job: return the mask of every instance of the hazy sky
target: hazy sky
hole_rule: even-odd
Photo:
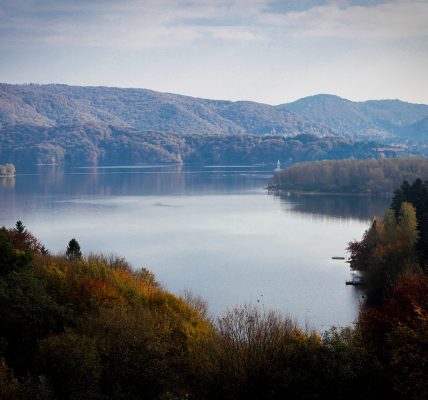
[[[244,99],[276,104],[319,93],[330,93],[354,100],[399,98],[406,101],[428,103],[428,0],[420,1],[397,0],[393,1],[346,0],[340,1],[270,0],[49,0],[0,0],[0,81],[12,83],[58,83],[146,88],[201,97],[237,100]]]

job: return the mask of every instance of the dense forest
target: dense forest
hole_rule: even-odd
[[[253,399],[403,399],[425,399],[428,395],[428,352],[427,348],[428,312],[427,240],[428,236],[428,183],[417,180],[411,185],[405,182],[394,194],[393,202],[384,219],[374,221],[360,242],[349,243],[351,267],[361,273],[366,283],[367,301],[363,306],[355,326],[342,329],[333,328],[322,334],[302,329],[289,318],[250,306],[234,309],[219,318],[210,318],[204,301],[188,293],[181,298],[169,293],[158,284],[153,274],[145,268],[133,270],[123,258],[92,254],[83,255],[78,240],[71,239],[63,254],[52,255],[19,220],[15,227],[0,229],[0,385],[0,398],[11,399]]]
[[[282,189],[289,190],[332,193],[344,193],[389,194],[404,181],[413,181],[419,177],[423,179],[428,179],[428,158],[405,158],[377,159],[367,159],[361,160],[349,159],[326,161],[319,161],[297,164],[291,166],[275,174],[271,183],[279,185]]]
[[[79,165],[157,163],[220,163],[224,164],[237,163],[273,163],[279,159],[285,162],[325,159],[374,157],[378,155],[376,144],[371,142],[355,142],[349,139],[316,136],[307,134],[290,137],[274,135],[251,135],[179,134],[145,131],[129,128],[117,128],[105,125],[75,125],[48,128],[40,127],[17,126],[10,128],[3,128],[0,132],[0,157],[9,162],[13,162],[18,166],[26,166],[38,164],[58,164]]]

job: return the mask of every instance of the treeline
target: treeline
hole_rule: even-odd
[[[350,261],[351,268],[359,272],[362,276],[367,296],[366,304],[361,310],[357,326],[367,348],[397,377],[401,374],[401,379],[395,380],[395,388],[402,393],[402,398],[423,399],[428,397],[428,228],[428,183],[418,179],[412,184],[405,182],[394,193],[391,208],[386,211],[384,218],[375,219],[361,240],[349,243]]]
[[[428,158],[417,157],[419,158],[402,157],[404,158],[362,159],[349,159],[326,161],[318,161],[293,165],[273,175],[272,182],[287,190],[310,191],[332,193],[336,192],[347,193],[384,194],[390,193],[404,181],[413,181],[418,178],[428,179]]]
[[[2,165],[1,163],[0,166],[0,176],[11,176],[15,175],[16,170],[14,164],[10,163],[9,163]]]
[[[424,273],[396,276],[394,284],[376,308],[365,308],[356,328],[332,329],[322,335],[300,329],[291,319],[272,312],[262,312],[249,306],[235,309],[218,319],[209,318],[204,301],[190,294],[180,298],[162,289],[148,270],[133,271],[124,259],[112,256],[90,255],[83,256],[78,241],[71,239],[63,255],[52,255],[19,221],[14,228],[0,229],[0,399],[156,399],[160,400],[199,399],[358,399],[399,398],[422,399],[427,395],[426,369],[428,357],[426,348],[428,281]]]
[[[375,157],[377,144],[367,142],[355,142],[349,139],[317,136],[305,134],[295,136],[261,135],[193,134],[163,133],[151,131],[144,131],[131,128],[92,124],[81,125],[59,126],[49,128],[30,126],[13,126],[0,130],[0,156],[12,160],[16,165],[53,164],[79,165],[157,163],[220,163],[224,164],[239,163],[273,163],[279,159],[284,162],[326,159]]]

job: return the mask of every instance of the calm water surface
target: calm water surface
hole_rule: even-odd
[[[350,273],[347,263],[332,260],[331,256],[346,256],[344,249],[348,241],[361,236],[373,216],[382,214],[388,203],[387,199],[372,200],[362,197],[268,195],[263,188],[272,169],[250,166],[159,166],[153,165],[68,169],[45,167],[0,182],[0,225],[12,226],[19,218],[53,252],[64,251],[69,240],[75,236],[83,250],[118,254],[129,260],[135,268],[146,266],[155,273],[158,281],[176,294],[188,289],[207,300],[212,314],[217,315],[236,305],[250,303],[266,309],[275,309],[289,314],[301,324],[323,330],[333,325],[343,326],[352,323],[357,315],[361,292],[344,284]]]

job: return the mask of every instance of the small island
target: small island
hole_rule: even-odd
[[[0,164],[0,176],[5,177],[10,177],[15,175],[16,169],[14,164],[10,163],[5,163],[7,164]]]

